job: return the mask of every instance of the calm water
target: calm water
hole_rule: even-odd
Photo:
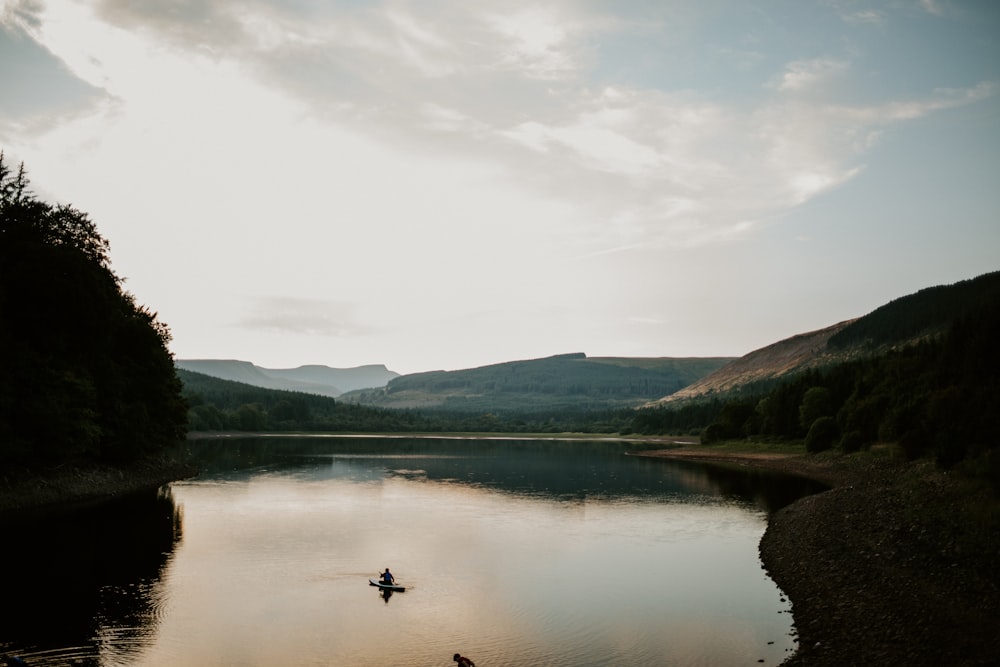
[[[627,456],[621,443],[539,441],[340,438],[283,438],[191,442],[204,470],[199,477],[147,494],[37,524],[8,527],[8,563],[0,577],[6,599],[0,651],[21,654],[31,665],[242,666],[306,665],[411,666],[451,665],[454,652],[470,655],[479,666],[733,665],[779,664],[794,648],[789,607],[761,567],[756,549],[770,510],[816,488],[801,480]],[[367,580],[389,566],[407,591],[384,597]]]

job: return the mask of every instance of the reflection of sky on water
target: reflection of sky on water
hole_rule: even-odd
[[[269,451],[271,458],[265,465],[261,441],[242,441],[245,459],[258,465],[261,474],[277,471],[315,478],[344,476],[359,479],[375,479],[386,473],[434,482],[469,484],[515,493],[553,497],[568,501],[589,498],[649,498],[661,501],[704,495],[703,502],[732,501],[751,503],[770,512],[801,496],[822,490],[822,484],[759,470],[713,467],[695,463],[625,456],[637,444],[608,441],[587,441],[495,439],[487,440],[420,438],[381,440],[370,438],[341,438],[310,441],[299,438],[269,440],[278,447]],[[227,465],[239,465],[232,448],[225,448]],[[329,468],[315,466],[316,460],[329,461]],[[210,463],[216,460],[210,452],[202,452]]]
[[[752,505],[770,483],[754,477],[625,456],[621,444],[332,439],[320,441],[227,441],[200,448],[202,476],[172,485],[172,495],[132,507],[137,516],[108,516],[89,538],[53,546],[68,557],[53,566],[66,575],[48,582],[50,594],[74,597],[76,623],[64,634],[32,646],[63,658],[75,649],[81,664],[162,667],[180,664],[329,664],[418,666],[445,662],[456,649],[490,665],[548,664],[558,667],[616,664],[727,663],[751,649],[776,664],[791,644],[779,592],[761,570],[755,549],[767,517]],[[366,581],[388,565],[408,591],[384,600]],[[92,562],[103,559],[114,572],[73,588]],[[0,638],[0,648],[25,645],[31,636],[23,626]],[[126,538],[130,523],[149,525],[149,539]],[[49,577],[40,571],[25,576],[25,582]],[[388,645],[373,640],[385,632],[394,638]]]

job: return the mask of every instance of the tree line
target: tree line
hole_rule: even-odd
[[[1000,346],[1000,299],[964,313],[943,334],[884,353],[805,372],[786,380],[757,383],[738,392],[682,405],[640,409],[608,409],[582,402],[539,409],[505,408],[502,404],[458,405],[463,399],[455,398],[436,408],[410,409],[364,407],[324,397],[262,389],[184,372],[185,395],[191,406],[190,421],[193,430],[286,430],[360,432],[441,432],[659,434],[698,434],[705,443],[730,439],[783,440],[801,442],[812,453],[835,448],[845,452],[859,451],[880,442],[894,442],[909,458],[933,457],[943,468],[969,462],[1000,486],[1000,455],[997,435],[1000,431]]]
[[[14,171],[0,154],[0,347],[5,353],[5,368],[0,377],[0,464],[54,467],[68,462],[133,460],[176,443],[186,433],[186,409],[168,345],[169,329],[122,287],[122,280],[111,270],[109,244],[86,214],[68,205],[54,205],[38,199],[31,190],[24,166]]]
[[[184,387],[183,395],[189,407],[188,419],[191,431],[236,431],[247,432],[280,431],[376,433],[457,432],[546,433],[573,432],[618,433],[632,416],[632,410],[594,410],[578,406],[529,411],[490,409],[471,412],[464,408],[415,409],[381,408],[359,405],[327,397],[297,392],[267,389],[220,379],[178,368]]]
[[[703,442],[747,438],[803,440],[807,451],[816,452],[834,448],[851,453],[880,442],[895,442],[911,460],[929,455],[944,469],[966,462],[1000,486],[1000,300],[992,300],[954,320],[944,334],[876,356],[804,373],[757,395],[746,394],[727,400],[716,399],[675,409],[657,408],[640,410],[633,425],[639,433],[663,433],[702,427]]]

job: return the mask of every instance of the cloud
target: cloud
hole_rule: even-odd
[[[488,178],[508,196],[545,209],[560,208],[561,215],[535,218],[532,233],[547,239],[565,237],[566,256],[581,257],[641,246],[684,247],[731,242],[752,235],[767,222],[863,173],[863,157],[887,126],[994,95],[992,84],[938,91],[923,98],[844,104],[838,94],[851,78],[853,61],[833,56],[790,60],[770,82],[747,96],[727,96],[676,89],[657,81],[604,84],[592,69],[596,36],[626,40],[640,25],[607,17],[589,5],[434,1],[415,9],[386,2],[358,5],[137,3],[107,0],[88,5],[52,0],[47,11],[58,9],[67,20],[45,22],[43,11],[35,35],[80,78],[110,95],[99,112],[58,129],[63,137],[75,132],[107,145],[117,142],[120,156],[137,159],[128,149],[155,151],[167,172],[197,153],[215,164],[192,170],[203,179],[207,198],[219,180],[232,196],[216,206],[218,219],[294,210],[303,216],[325,208],[320,193],[333,191],[342,211],[366,211],[404,240],[468,238],[466,225],[497,226],[494,215],[469,215]],[[374,232],[340,223],[336,231],[352,243],[373,243]],[[422,215],[436,205],[442,210],[417,232],[406,226],[407,210]],[[287,174],[270,180],[255,165],[256,157]],[[850,20],[874,22],[875,12],[858,11]],[[252,207],[238,199],[249,190],[258,194]],[[387,252],[402,262],[406,253],[391,247]],[[233,180],[212,175],[229,169]],[[393,198],[381,193],[391,183]],[[455,192],[449,204],[443,190]]]
[[[533,7],[508,13],[494,14],[487,18],[487,23],[501,39],[503,46],[497,63],[498,67],[516,69],[531,78],[559,80],[570,75],[578,68],[569,45],[575,27],[567,23],[567,17],[558,16],[551,7]]]
[[[810,60],[800,60],[789,63],[775,86],[777,90],[784,92],[800,92],[820,89],[828,84],[832,79],[842,76],[847,72],[849,67],[848,63],[830,58],[819,58]]]
[[[886,16],[884,12],[871,9],[866,9],[842,14],[841,17],[846,23],[879,25],[886,23]]]
[[[356,307],[353,303],[290,297],[259,297],[254,299],[251,311],[236,324],[242,328],[309,336],[343,338],[371,333],[370,329],[356,322]]]
[[[919,3],[921,7],[927,12],[931,14],[938,15],[943,15],[943,10],[939,4],[938,0],[920,0]]]

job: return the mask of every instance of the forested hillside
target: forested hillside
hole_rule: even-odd
[[[731,358],[636,358],[588,357],[580,352],[530,360],[507,362],[459,371],[434,371],[401,376],[390,381],[384,390],[348,393],[341,399],[380,407],[437,408],[455,412],[507,411],[526,412],[566,409],[582,409],[601,410],[636,406],[682,388],[729,362]]]
[[[528,413],[483,411],[475,413],[437,409],[387,409],[349,404],[329,397],[257,387],[179,369],[178,374],[184,385],[184,396],[190,406],[189,419],[191,431],[288,432],[293,431],[316,432],[388,433],[437,432],[510,432],[514,433],[577,432],[614,433],[629,426],[633,410],[596,411],[579,408],[553,409]]]
[[[797,375],[771,388],[720,397],[672,408],[668,405],[639,411],[635,421],[636,430],[643,433],[668,433],[703,428],[703,441],[740,438],[803,439],[808,450],[819,451],[835,447],[847,452],[866,448],[878,442],[895,442],[909,458],[931,455],[945,468],[964,463],[989,476],[1000,489],[1000,297],[997,272],[953,286],[938,288],[890,304],[853,333],[856,341],[883,346],[882,352]],[[890,345],[904,339],[908,345]],[[920,342],[910,342],[915,333]]]
[[[189,423],[191,431],[300,431],[407,432],[428,428],[428,423],[418,415],[404,411],[388,411],[347,404],[326,396],[281,390],[269,389],[221,379],[178,368],[177,373],[183,383],[183,394],[189,406]]]
[[[347,391],[384,386],[399,374],[389,370],[383,365],[369,365],[350,368],[333,368],[322,365],[310,365],[284,369],[274,369],[264,368],[247,361],[207,359],[178,359],[175,363],[178,368],[218,378],[260,387],[336,397]]]
[[[186,411],[168,347],[169,330],[156,316],[122,288],[122,281],[110,268],[109,245],[86,214],[69,206],[48,204],[34,197],[23,167],[13,172],[0,153],[0,348],[5,353],[5,368],[0,377],[0,463],[54,467],[67,462],[131,460],[163,448],[185,437]]]
[[[701,402],[707,399],[725,401],[749,395],[759,395],[786,380],[806,372],[828,369],[843,363],[882,355],[903,347],[939,337],[957,320],[974,313],[981,312],[1000,300],[1000,271],[950,285],[927,288],[911,295],[898,298],[862,317],[833,325],[817,331],[797,335],[748,353],[679,391],[650,403],[648,407]]]
[[[950,285],[930,287],[892,301],[850,324],[830,338],[828,345],[831,349],[840,350],[860,346],[871,348],[890,346],[944,333],[955,320],[993,308],[1000,300],[1000,270]]]

